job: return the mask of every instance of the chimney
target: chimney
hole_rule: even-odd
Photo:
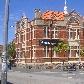
[[[35,9],[35,19],[40,19],[41,17],[41,13],[40,9]]]

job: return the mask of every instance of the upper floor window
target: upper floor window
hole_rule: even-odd
[[[69,21],[69,23],[79,23],[78,19],[74,17],[71,17]]]
[[[83,29],[84,31],[84,21],[82,24]]]
[[[17,21],[16,26],[16,28],[20,28],[20,23],[21,22]]]
[[[46,38],[48,38],[49,34],[49,27],[45,26],[47,27],[44,27],[44,33]]]

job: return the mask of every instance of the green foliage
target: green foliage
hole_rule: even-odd
[[[82,48],[80,52],[80,54],[83,58],[84,56],[84,48]]]
[[[64,52],[69,51],[69,45],[67,43],[61,42],[59,43],[58,44],[58,45],[54,47],[54,51],[59,52],[66,51]]]
[[[8,59],[14,59],[15,57],[16,52],[15,49],[15,43],[11,42],[8,44]]]
[[[69,45],[65,43],[64,43],[62,47],[64,48],[61,48],[65,51],[69,51],[70,49],[69,50]]]
[[[55,52],[59,52],[59,48],[55,46],[54,49]]]
[[[0,58],[2,55],[2,53],[0,53]]]

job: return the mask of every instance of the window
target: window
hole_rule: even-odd
[[[25,22],[21,22],[21,27],[24,28],[25,24]]]
[[[52,32],[53,36],[53,38],[57,38],[58,36],[58,32],[57,28],[54,28]]]
[[[23,42],[24,38],[23,40],[24,36],[22,35],[21,34],[20,41],[21,42]]]
[[[70,38],[73,38],[73,33],[71,31],[70,36]]]
[[[84,27],[83,29],[83,37],[84,35]]]
[[[46,46],[45,45],[44,50],[45,57],[48,57],[49,55],[49,48],[50,47]]]
[[[49,34],[49,28],[48,27],[44,27],[44,33],[46,38],[48,38]]]
[[[29,33],[26,33],[26,40],[29,40]]]
[[[84,21],[83,23],[83,28],[84,26]]]
[[[33,27],[32,31],[32,35],[34,36],[32,36],[34,40],[35,36],[35,29]]]

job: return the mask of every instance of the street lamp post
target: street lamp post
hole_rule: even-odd
[[[33,28],[31,24],[31,64],[32,62],[32,28]]]
[[[50,41],[51,45],[50,44],[51,48],[51,64],[52,62],[52,53],[53,55],[52,50],[52,42],[51,44],[52,40],[52,30],[51,33],[51,43]]]
[[[50,34],[51,32],[50,37],[51,43],[50,41],[51,51],[51,64],[52,62],[52,53],[53,55],[52,50],[52,30],[53,20],[50,25]]]
[[[1,80],[1,84],[7,84],[7,51],[8,37],[8,28],[9,14],[9,3],[10,1],[9,0],[5,0],[5,7],[4,20],[4,26],[3,24],[4,30],[4,36],[3,34],[4,38],[4,43],[3,48],[3,52],[2,59],[3,57],[2,62],[2,67]]]
[[[79,41],[79,70],[80,68],[81,59],[80,54],[80,39]]]

